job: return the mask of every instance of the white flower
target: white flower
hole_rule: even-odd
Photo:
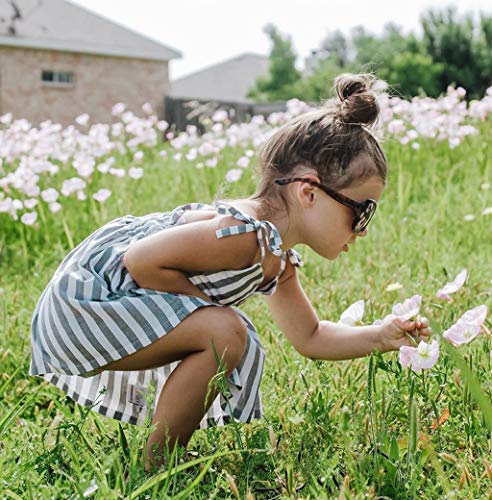
[[[109,171],[109,173],[120,178],[125,176],[125,170],[120,168],[110,168]]]
[[[247,156],[243,156],[237,161],[236,165],[243,168],[247,167],[249,164],[249,159]]]
[[[67,196],[74,192],[82,189],[86,187],[86,182],[79,178],[75,177],[72,178],[64,181],[62,185],[61,192],[64,196]]]
[[[13,202],[12,204],[12,199],[9,197],[8,197],[4,200],[0,200],[0,212],[9,212],[12,208]]]
[[[228,118],[228,114],[226,110],[223,110],[222,109],[215,111],[215,112],[212,117],[212,120],[215,122],[220,122],[224,121]]]
[[[36,198],[32,198],[30,199],[24,200],[24,207],[28,209],[32,209],[38,204],[38,200]]]
[[[90,496],[98,490],[98,486],[93,478],[92,480],[91,478],[89,485],[89,486],[83,493],[83,497],[85,498]]]
[[[492,207],[486,207],[486,208],[482,210],[481,214],[484,215],[488,215],[492,214]]]
[[[365,306],[364,300],[359,300],[348,307],[342,314],[338,323],[347,325],[351,326],[362,325],[362,319],[364,312],[364,304]]]
[[[29,213],[24,213],[21,217],[21,222],[26,225],[33,225],[37,218],[37,213],[35,212],[27,212]]]
[[[242,175],[242,172],[244,172],[240,169],[232,169],[228,171],[226,175],[226,180],[229,182],[235,182],[239,180]]]
[[[397,282],[396,282],[388,285],[385,290],[389,292],[390,291],[394,291],[402,288],[403,286],[401,283]]]
[[[93,198],[103,204],[112,193],[110,190],[106,189],[99,189],[97,192],[92,195]]]
[[[133,156],[133,160],[136,162],[138,162],[142,160],[144,156],[144,153],[141,151],[136,151]]]
[[[145,113],[149,115],[153,113],[153,109],[151,104],[148,102],[147,102],[142,105],[142,109]]]
[[[52,188],[48,188],[48,189],[42,191],[41,193],[41,197],[44,201],[48,203],[56,201],[59,195],[58,191],[56,189]]]
[[[471,221],[475,219],[475,215],[471,214],[468,214],[464,216],[464,220],[467,221]]]
[[[13,116],[11,112],[9,112],[4,115],[0,117],[0,123],[5,124],[10,124]]]
[[[482,183],[481,185],[481,189],[485,190],[490,188],[491,184],[487,182],[488,183]]]
[[[209,158],[205,161],[205,165],[208,167],[212,168],[216,166],[218,162],[218,158],[216,157],[211,157],[213,158]],[[236,170],[238,170],[237,168]]]
[[[197,157],[197,148],[191,148],[187,154],[185,155],[187,160],[192,161],[196,159]]]
[[[52,213],[55,213],[59,211],[62,207],[60,203],[56,202],[53,202],[49,204],[49,208]]]
[[[439,345],[437,340],[433,340],[430,344],[428,344],[422,340],[418,345],[418,347],[404,346],[400,347],[399,354],[399,361],[404,368],[410,366],[413,371],[418,372],[422,369],[428,369],[433,367],[436,363],[439,356]]]
[[[134,179],[138,179],[142,177],[143,173],[143,169],[138,167],[131,167],[128,171],[128,175],[132,178]]]
[[[460,143],[461,142],[459,137],[452,137],[448,140],[450,148],[453,149],[459,145]]]
[[[76,123],[77,123],[82,126],[86,126],[88,124],[90,116],[86,113],[80,115],[75,118]]]
[[[156,126],[160,131],[164,131],[169,127],[169,123],[167,121],[163,120],[157,122]]]
[[[121,115],[125,110],[126,109],[126,105],[124,103],[120,102],[119,102],[112,107],[112,115],[115,116]]]

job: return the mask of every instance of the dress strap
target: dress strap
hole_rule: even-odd
[[[283,255],[287,254],[291,263],[299,268],[304,265],[300,254],[293,248],[287,250],[287,252],[283,252],[280,247],[283,241],[277,228],[270,221],[262,220],[258,220],[242,212],[232,205],[221,201],[214,201],[213,205],[197,202],[193,202],[176,207],[170,214],[172,223],[177,222],[186,210],[192,210],[204,208],[211,208],[222,214],[231,214],[236,218],[247,223],[220,229],[215,232],[218,239],[227,236],[256,230],[263,260],[265,253],[263,235],[265,235],[269,249],[275,256],[282,256],[282,260],[281,264],[282,268],[281,273],[285,269],[286,261]]]
[[[284,253],[280,247],[282,243],[282,239],[278,230],[270,221],[262,220],[258,220],[240,211],[232,205],[219,201],[214,201],[214,205],[219,213],[224,214],[228,213],[232,215],[236,218],[245,222],[245,224],[223,228],[216,231],[216,237],[221,238],[227,236],[256,230],[261,250],[262,260],[265,254],[263,235],[265,236],[270,252],[279,257]]]
[[[204,208],[215,208],[211,205],[197,202],[192,202],[187,204],[179,206],[175,208],[170,212],[171,220],[173,224],[179,221],[179,220],[186,210],[194,210]]]
[[[304,265],[303,261],[300,254],[293,248],[290,248],[287,252],[290,261],[294,266],[301,267]]]
[[[285,271],[287,258],[287,252],[282,253],[281,262],[280,272],[278,273],[278,277],[280,277],[283,273]]]

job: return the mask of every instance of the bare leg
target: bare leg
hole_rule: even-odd
[[[180,446],[186,447],[192,435],[198,426],[201,420],[219,392],[218,387],[208,387],[210,381],[217,372],[218,367],[213,350],[209,349],[189,355],[174,369],[161,392],[153,419],[151,424],[157,424],[157,428],[150,435],[147,442],[147,448],[145,452],[145,468],[148,472],[154,467],[162,464],[161,458],[166,442],[171,451],[177,441]],[[159,458],[154,457],[153,451],[155,445]],[[229,375],[233,368],[225,371],[225,376]],[[208,400],[204,400],[209,389]]]
[[[247,330],[243,320],[231,309],[225,308],[205,307],[194,312],[171,331],[151,344],[130,355],[104,366],[103,370],[142,370],[162,366],[176,360],[182,360],[166,381],[159,396],[152,424],[157,424],[157,428],[150,434],[144,454],[145,470],[150,471],[153,466],[162,464],[162,453],[167,443],[171,451],[176,443],[185,447],[208,409],[219,392],[217,387],[208,388],[209,382],[219,370],[212,343],[222,363],[226,378],[239,363],[245,351],[247,338]],[[157,449],[157,458],[153,452],[154,445]],[[205,402],[208,390],[210,395]]]

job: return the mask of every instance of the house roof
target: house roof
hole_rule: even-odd
[[[8,46],[73,52],[159,60],[165,61],[183,57],[181,52],[154,40],[67,0],[0,0],[0,46]],[[13,20],[16,14],[22,17]]]
[[[254,83],[257,77],[267,75],[269,66],[269,57],[260,54],[244,53],[235,57],[213,65],[209,66],[185,76],[170,81],[170,95],[176,97],[190,98],[207,100],[212,99],[241,102],[251,102],[252,100],[246,97],[247,91]]]

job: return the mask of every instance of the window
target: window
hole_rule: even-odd
[[[42,70],[42,80],[43,82],[63,84],[74,84],[74,72],[51,71],[47,70]]]

